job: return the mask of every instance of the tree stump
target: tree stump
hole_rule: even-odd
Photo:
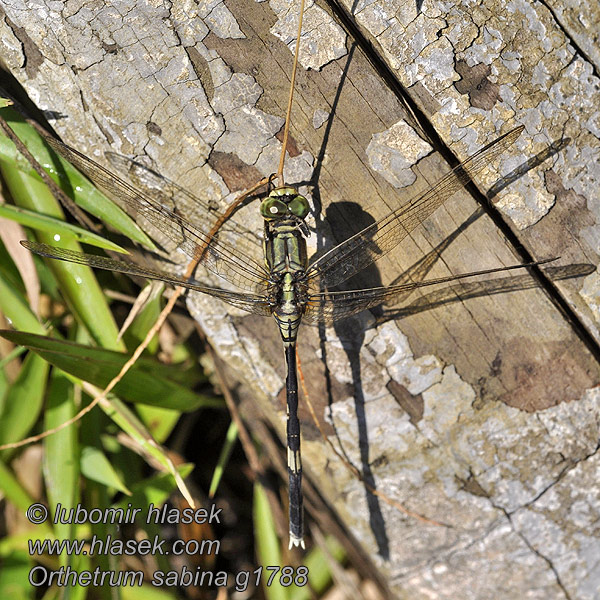
[[[438,526],[408,516],[368,491],[329,448],[304,407],[302,411],[304,469],[385,576],[394,596],[416,598],[599,598],[599,390],[600,281],[597,272],[565,279],[569,264],[597,264],[600,244],[598,52],[599,9],[570,2],[441,2],[332,0],[309,5],[306,12],[286,177],[312,200],[310,251],[321,251],[347,238],[434,182],[448,167],[520,123],[526,128],[517,142],[467,189],[457,194],[387,256],[352,281],[353,287],[387,285],[412,266],[414,277],[434,278],[558,256],[559,260],[540,269],[413,293],[398,306],[384,307],[330,327],[302,327],[298,351],[310,398],[330,440],[361,470],[364,480],[409,510],[443,524]],[[107,149],[136,158],[205,199],[222,201],[276,170],[295,38],[298,3],[290,1],[160,2],[82,0],[64,3],[41,0],[33,7],[1,0],[1,58],[68,143],[102,163]],[[285,436],[284,359],[275,323],[238,312],[210,297],[190,293],[187,305],[239,386],[240,397],[254,405]],[[252,244],[260,260],[261,219],[254,203],[235,216],[258,233]],[[550,156],[533,170],[523,168],[528,158]],[[571,139],[560,151],[546,152],[554,142]]]

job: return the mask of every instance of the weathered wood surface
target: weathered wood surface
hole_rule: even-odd
[[[329,450],[304,410],[303,464],[365,549],[370,552],[400,598],[599,598],[600,582],[598,528],[598,366],[592,342],[584,343],[535,278],[521,275],[515,291],[482,295],[480,289],[460,288],[461,297],[416,295],[397,307],[366,314],[330,329],[302,328],[299,351],[310,396],[331,437],[378,488],[411,509],[451,526],[438,527],[417,522],[370,495]],[[310,245],[316,250],[340,241],[411,196],[411,181],[421,190],[447,168],[438,153],[425,150],[414,129],[433,127],[444,145],[461,159],[520,122],[528,128],[509,153],[478,181],[483,191],[563,135],[573,139],[567,147],[499,192],[493,201],[522,244],[537,258],[561,256],[559,264],[598,263],[599,164],[597,8],[587,6],[585,28],[570,3],[521,1],[506,3],[425,3],[380,1],[340,3],[423,112],[417,122],[325,6],[312,5],[307,11],[302,63],[313,68],[299,73],[292,129],[294,144],[286,178],[308,192],[316,208]],[[276,170],[291,61],[288,44],[294,39],[296,2],[94,2],[37,2],[33,11],[21,1],[1,0],[1,58],[43,110],[62,116],[52,123],[67,142],[102,162],[105,149],[150,159],[153,167],[198,195],[218,200]],[[478,205],[472,194],[460,193],[357,283],[366,287],[388,282],[447,240],[427,278],[512,264],[520,258],[489,216],[472,217]],[[191,296],[188,304],[232,374],[244,383],[244,392],[284,434],[283,359],[279,337],[273,322],[234,312],[208,297]],[[598,274],[556,282],[555,286],[592,337],[598,338]],[[255,204],[237,217],[261,231]],[[419,296],[439,304],[424,311]]]

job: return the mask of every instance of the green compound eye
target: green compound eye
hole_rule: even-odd
[[[260,211],[263,218],[267,220],[270,220],[278,218],[286,214],[288,209],[286,204],[277,198],[270,196],[263,200],[260,207]]]
[[[309,206],[308,202],[306,198],[300,195],[297,195],[289,202],[288,207],[292,214],[299,218],[304,219],[307,215],[309,211]]]
[[[290,217],[292,215],[300,219],[304,219],[307,215],[309,211],[309,205],[307,199],[299,194],[295,188],[289,187],[280,187],[271,191],[268,197],[263,200],[261,204],[260,211],[264,219],[269,220],[273,220],[282,218],[286,216]]]

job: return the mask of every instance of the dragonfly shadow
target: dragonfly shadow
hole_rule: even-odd
[[[524,275],[505,277],[473,282],[463,282],[446,286],[442,289],[434,291],[423,296],[400,308],[386,309],[375,320],[375,327],[391,320],[399,319],[433,309],[448,304],[456,302],[463,302],[468,299],[536,288],[541,284],[529,274]],[[552,267],[546,267],[542,270],[545,276],[552,281],[557,281],[586,276],[594,272],[597,268],[591,263],[577,263],[575,264]]]
[[[360,458],[361,466],[357,467],[365,484],[374,490],[378,488],[370,467],[369,448],[369,440],[365,410],[365,401],[362,389],[359,354],[364,341],[364,333],[352,336],[348,335],[348,320],[334,323],[334,328],[339,339],[346,340],[344,347],[352,372],[354,405],[357,421]],[[325,253],[331,246],[340,242],[375,222],[375,219],[358,204],[353,202],[339,202],[328,207],[323,221],[332,229],[333,240],[326,244],[323,236],[318,242],[318,249],[315,258]],[[366,500],[369,513],[370,526],[378,546],[378,554],[387,560],[390,554],[388,537],[379,499],[365,487]],[[331,408],[334,401],[332,374],[327,367],[327,338],[324,325],[318,325],[320,350],[325,370],[326,403]],[[364,285],[365,281],[375,285],[381,285],[379,270],[375,264],[365,269],[358,275],[345,282],[344,287],[351,288]],[[350,457],[345,452],[334,423],[333,424],[334,435],[338,438],[339,446],[346,461],[352,464]],[[365,331],[359,327],[352,331]],[[352,231],[349,227],[348,222],[353,224]],[[323,225],[316,230],[323,231]]]
[[[497,217],[486,203],[503,189],[562,149],[569,141],[561,139],[501,179],[484,196],[468,178],[486,167],[490,158],[500,153],[503,147],[498,145],[484,148],[479,156],[470,157],[464,165],[459,165],[439,190],[442,194],[459,189],[458,185],[464,185],[483,206],[477,210],[439,244],[384,288],[378,266],[366,260],[354,263],[350,261],[337,269],[343,273],[356,273],[352,280],[344,281],[339,298],[344,298],[344,290],[356,290],[358,294],[374,288],[394,290],[387,296],[397,303],[404,303],[414,290],[415,285],[428,285],[427,276],[452,242],[471,225],[487,212],[498,225]],[[376,486],[371,465],[369,430],[367,423],[363,374],[361,370],[360,351],[365,339],[365,325],[354,326],[352,321],[338,321],[334,318],[333,325],[350,365],[360,460],[358,468],[365,484],[370,526],[378,546],[378,553],[385,558],[390,553],[385,523],[378,498],[368,491]],[[334,242],[328,245],[324,236],[318,238],[317,254],[311,261],[314,265],[327,256],[328,250],[337,243],[350,239],[358,231],[362,232],[360,242],[362,252],[374,261],[388,251],[385,234],[380,234],[377,227],[369,228],[377,222],[357,204],[348,202],[337,202],[328,207],[325,218],[320,221],[320,210],[317,216],[318,231],[326,231],[325,224],[330,228]],[[377,324],[396,318],[466,298],[524,289],[541,285],[540,281],[527,275],[448,285],[414,301],[408,306],[392,310],[371,304],[370,308]],[[582,276],[593,271],[592,265],[570,265],[545,269],[545,276],[557,279]],[[332,376],[326,369],[327,402],[330,406],[334,403]],[[327,348],[325,330],[322,326],[319,331],[322,357],[327,365]],[[517,127],[506,135],[505,145],[512,143],[520,131]],[[347,62],[338,90],[337,100],[348,69]],[[319,161],[312,184],[316,184],[321,163]],[[321,158],[329,135],[329,129],[324,137]],[[426,210],[423,219],[432,214],[432,210]],[[369,265],[366,269],[359,269],[360,264]],[[330,290],[334,299],[337,290]],[[372,291],[373,297],[382,292]],[[428,206],[436,206],[431,200]],[[341,255],[339,261],[346,262]],[[388,226],[382,222],[381,228]],[[419,206],[418,196],[415,205]]]
[[[351,369],[354,406],[357,422],[357,432],[360,463],[358,467],[365,485],[377,490],[377,485],[371,467],[373,460],[379,457],[370,457],[370,442],[360,357],[360,352],[363,345],[367,328],[362,325],[357,327],[351,318],[340,321],[334,321],[334,329],[339,339],[343,340],[343,348]],[[345,239],[375,222],[375,219],[356,203],[340,202],[330,206],[327,211],[326,219],[329,224],[334,223],[332,228],[341,239]],[[485,211],[480,208],[430,252],[393,281],[392,285],[413,281],[422,281],[440,258],[444,250],[467,228],[483,215]],[[379,498],[366,489],[366,497],[369,514],[370,526],[378,545],[379,554],[384,558],[389,557],[389,544]],[[368,267],[344,283],[344,289],[360,289],[364,287],[378,287],[382,285],[381,275],[376,262]],[[383,305],[370,310],[377,323],[387,320]],[[321,351],[326,365],[326,339],[324,327],[319,326]],[[331,408],[333,402],[331,375],[326,369],[328,403]],[[347,461],[352,462],[344,449],[343,443],[333,422],[334,433],[338,440],[338,445]],[[370,251],[377,255],[378,251],[374,241]],[[343,223],[339,216],[344,215]]]
[[[571,138],[564,138],[555,141],[546,148],[541,151],[524,162],[507,175],[501,178],[487,191],[486,196],[487,200],[492,200],[496,196],[505,188],[525,175],[529,171],[534,169],[540,165],[545,161],[558,153],[564,148],[570,144]]]
[[[308,183],[312,188],[312,195],[315,208],[315,222],[317,234],[317,257],[331,247],[326,244],[326,238],[319,232],[324,231],[326,223],[329,227],[335,222],[335,236],[339,243],[347,238],[340,216],[344,215],[347,221],[359,226],[351,232],[353,233],[373,223],[374,219],[357,204],[349,202],[337,203],[334,211],[338,214],[332,215],[332,208],[328,207],[326,217],[322,217],[322,204],[318,184],[336,112],[344,85],[347,79],[350,66],[358,45],[353,42],[350,47],[347,56],[331,107],[330,115],[326,124],[321,145],[316,156],[312,177]],[[365,483],[375,490],[377,486],[369,465],[369,447],[364,406],[364,399],[360,383],[361,377],[358,357],[363,342],[362,338],[352,341],[352,347],[347,349],[348,358],[352,367],[352,377],[354,382],[360,382],[355,387],[355,408],[359,429],[358,433],[362,466],[360,470]],[[389,541],[381,508],[378,497],[365,489],[366,497],[369,513],[369,522],[378,546],[378,554],[385,559],[389,558]],[[323,325],[318,325],[319,341],[323,364],[327,365],[327,350],[325,329]],[[331,407],[333,403],[333,383],[329,369],[325,368],[325,384],[327,404]],[[371,282],[376,279],[380,281],[377,267],[373,265],[360,273],[361,281],[368,277]],[[344,324],[335,324],[336,333],[340,335],[339,327],[344,328]],[[346,460],[350,461],[346,455]]]
[[[527,273],[522,275],[447,285],[415,300],[409,304],[397,309],[379,307],[373,312],[376,326],[393,319],[401,318],[453,302],[484,296],[534,288],[542,285],[538,279]],[[359,470],[366,485],[376,489],[376,484],[371,466],[377,457],[370,457],[370,443],[360,358],[360,353],[365,337],[365,325],[356,327],[349,321],[334,321],[333,326],[339,339],[343,340],[343,349],[350,364],[360,459]],[[394,280],[391,285],[425,282],[427,275],[455,239],[487,212],[480,207],[439,244]],[[367,490],[366,495],[371,529],[377,542],[380,555],[386,557],[389,550],[385,525],[378,498]],[[375,220],[354,203],[336,203],[334,212],[333,204],[327,211],[327,222],[339,220],[339,213],[344,214],[346,223],[350,222],[357,228],[367,227]],[[554,267],[545,267],[542,271],[545,277],[555,281],[584,276],[593,272],[596,266],[589,264],[573,264]],[[381,276],[375,263],[352,279],[344,283],[344,288],[359,289],[367,283],[371,287],[381,286]],[[326,363],[325,329],[320,327],[321,350]],[[328,386],[328,402],[331,407],[333,402],[331,391],[331,374],[326,371]],[[406,292],[405,296],[394,296],[394,303],[404,302],[414,289]],[[334,422],[333,428],[346,459],[351,462],[344,450]],[[345,239],[350,235],[336,226],[334,232]],[[376,241],[372,242],[371,253],[377,254]]]
[[[361,327],[348,328],[349,321],[334,322],[334,329],[338,338],[345,340],[343,347],[351,368],[354,404],[357,423],[358,449],[360,456],[360,465],[358,469],[366,486],[372,489],[377,489],[377,484],[370,466],[371,460],[369,453],[370,446],[360,364],[360,351],[364,342],[365,329]],[[329,206],[326,212],[326,221],[330,224],[335,222],[335,231],[340,241],[374,223],[375,219],[358,204],[351,202],[339,202]],[[369,489],[365,489],[370,526],[377,543],[379,555],[386,559],[389,558],[389,541],[379,499]],[[374,263],[344,283],[344,289],[359,289],[366,284],[375,287],[382,284],[378,266]],[[325,330],[320,328],[321,351],[326,360]],[[328,404],[332,405],[332,395],[328,388]],[[335,431],[340,447],[344,451],[340,438]],[[373,310],[377,314],[382,311],[379,307]],[[340,215],[344,215],[344,223],[341,222]],[[349,457],[345,455],[346,461],[351,462]],[[353,224],[351,230],[347,223]],[[352,335],[348,335],[351,328]]]

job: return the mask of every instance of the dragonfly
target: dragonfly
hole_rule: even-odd
[[[524,127],[518,126],[476,152],[426,190],[405,202],[385,216],[319,256],[307,257],[309,201],[294,186],[282,185],[274,188],[262,199],[259,210],[263,221],[263,260],[252,258],[244,249],[242,238],[240,244],[230,241],[230,235],[245,237],[253,233],[236,224],[221,223],[218,211],[174,184],[172,189],[191,198],[206,214],[193,222],[170,207],[170,198],[140,190],[76,150],[48,136],[47,141],[54,151],[77,167],[99,188],[117,201],[125,210],[150,223],[189,258],[229,283],[236,289],[208,285],[193,277],[188,278],[128,261],[64,249],[32,241],[22,241],[22,245],[38,255],[160,281],[212,296],[230,305],[254,314],[274,318],[280,332],[287,366],[286,383],[287,419],[287,458],[289,485],[289,546],[303,546],[302,468],[296,354],[298,332],[301,322],[313,324],[330,324],[379,305],[389,303],[418,288],[496,272],[542,264],[549,261],[540,261],[422,281],[409,281],[394,285],[344,291],[334,289],[388,253],[453,195],[511,146],[521,134]]]

